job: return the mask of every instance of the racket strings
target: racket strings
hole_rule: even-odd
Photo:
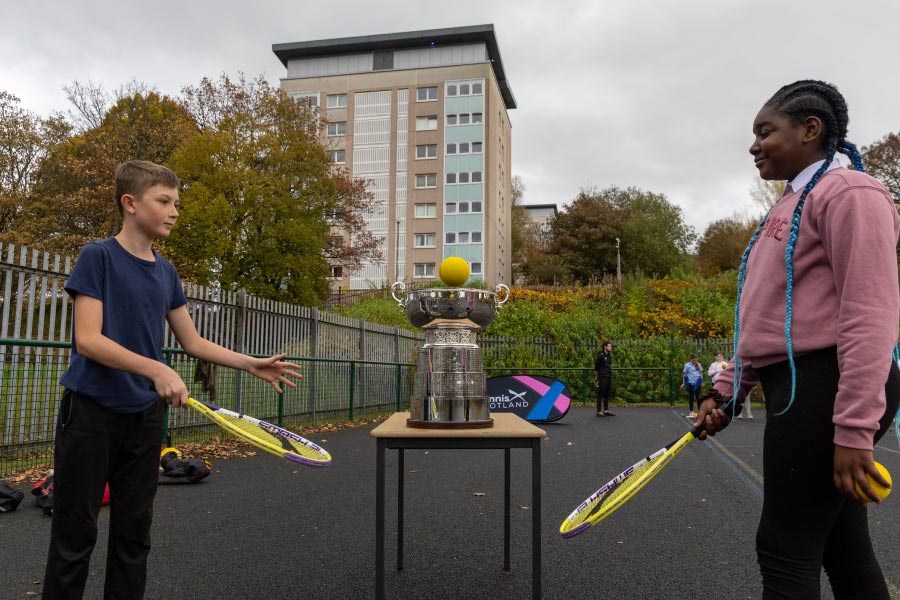
[[[577,526],[590,519],[603,513],[607,505],[615,507],[618,503],[619,499],[626,498],[634,488],[643,482],[643,475],[649,472],[664,458],[666,454],[661,455],[642,463],[611,489],[601,494],[591,502],[581,511],[571,519],[573,526]]]
[[[274,446],[311,460],[321,461],[329,457],[325,451],[311,443],[305,444],[287,437],[276,435],[264,428],[250,421],[235,416],[219,413],[221,418],[229,422],[231,426],[243,432],[247,435],[257,438]]]

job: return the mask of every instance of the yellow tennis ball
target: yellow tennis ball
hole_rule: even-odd
[[[891,491],[891,487],[885,487],[874,480],[871,476],[867,474],[867,478],[869,485],[879,500],[883,500],[888,497]],[[892,480],[890,474],[882,464],[875,462],[875,467],[882,476],[890,484],[892,484]],[[857,483],[856,488],[857,493],[864,501],[874,501],[864,493]]]
[[[444,284],[450,287],[458,287],[464,285],[469,278],[470,272],[470,268],[468,262],[461,258],[456,256],[452,256],[444,259],[439,268],[439,277]]]
[[[727,369],[727,362],[722,362],[721,364],[721,368],[723,369]]]

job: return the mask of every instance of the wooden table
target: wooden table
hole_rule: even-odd
[[[510,571],[510,448],[531,448],[532,463],[532,599],[541,599],[541,440],[546,437],[546,432],[512,413],[493,413],[494,426],[489,428],[457,429],[416,428],[407,426],[408,412],[397,412],[370,433],[377,441],[376,508],[376,600],[384,600],[385,524],[385,450],[398,449],[398,503],[397,570],[403,569],[404,449],[504,449],[504,570]]]

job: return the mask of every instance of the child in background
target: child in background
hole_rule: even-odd
[[[683,381],[682,386],[686,391],[688,395],[689,407],[689,414],[685,416],[688,418],[696,418],[697,414],[694,409],[695,401],[699,410],[699,397],[703,381],[702,372],[702,366],[699,362],[696,354],[691,354],[688,361],[683,368]]]
[[[720,405],[728,396],[741,400],[758,381],[764,388],[767,414],[764,447],[764,502],[756,539],[757,556],[763,580],[764,600],[820,598],[820,571],[824,566],[836,599],[890,600],[889,593],[869,537],[866,505],[854,489],[857,484],[869,498],[875,498],[865,476],[888,486],[873,464],[873,447],[890,425],[900,401],[900,372],[891,355],[897,341],[900,306],[896,252],[900,218],[884,185],[864,173],[860,154],[846,138],[848,121],[846,101],[834,86],[820,81],[804,80],[785,86],[763,105],[753,124],[754,141],[749,150],[763,180],[788,180],[787,192],[762,220],[742,257],[738,278],[734,361],[715,381],[712,397],[703,401],[696,424],[714,432],[728,425]],[[849,155],[856,170],[844,169],[835,159],[836,151]]]
[[[167,238],[178,218],[179,180],[171,170],[149,162],[131,161],[117,167],[115,201],[122,220],[122,229],[116,236],[85,245],[64,288],[74,300],[71,365],[60,381],[64,387],[56,429],[55,452],[54,510],[42,599],[82,599],[97,533],[97,519],[105,484],[109,482],[111,505],[104,599],[138,600],[144,596],[153,502],[157,488],[165,403],[178,408],[186,403],[189,391],[179,374],[167,366],[161,353],[166,322],[187,354],[202,360],[247,371],[281,391],[280,383],[296,386],[285,377],[300,377],[295,365],[281,361],[283,354],[262,359],[236,353],[200,337],[186,308],[186,300],[176,269],[152,248],[155,240]]]

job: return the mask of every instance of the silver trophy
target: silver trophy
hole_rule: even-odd
[[[416,382],[410,404],[409,426],[432,428],[473,428],[494,426],[489,411],[482,357],[482,351],[476,343],[476,331],[486,327],[491,323],[497,310],[508,300],[510,292],[508,287],[502,284],[497,285],[494,292],[479,289],[461,288],[432,288],[407,291],[405,282],[396,282],[391,287],[391,293],[412,324],[425,331],[425,342],[418,352]]]

